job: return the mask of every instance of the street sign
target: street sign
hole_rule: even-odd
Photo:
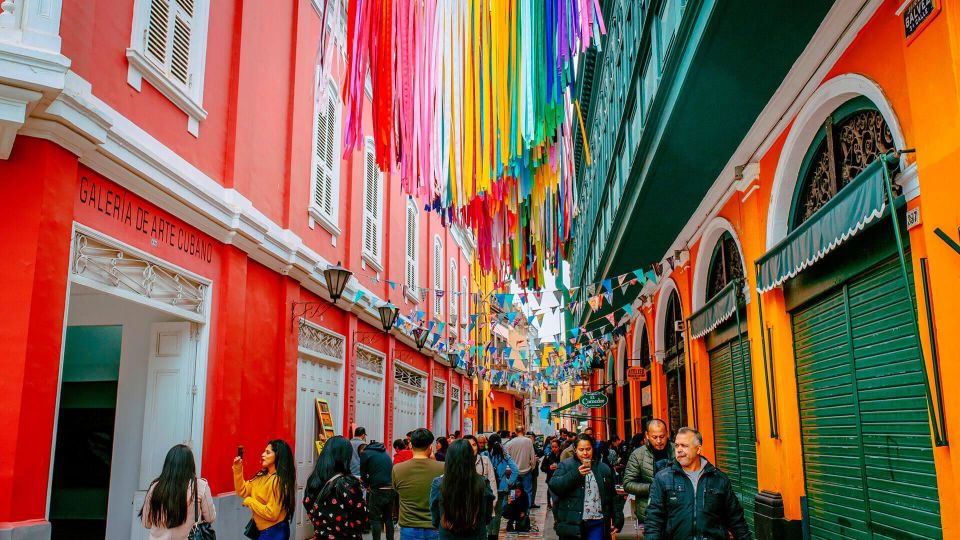
[[[646,368],[641,367],[631,367],[627,369],[627,379],[630,381],[639,381],[643,382],[648,380],[648,376]]]
[[[463,414],[466,416],[475,416],[477,411],[476,407],[474,406],[469,406],[464,409]]]
[[[584,393],[580,399],[580,404],[589,409],[596,409],[604,407],[609,402],[606,394],[600,392]]]

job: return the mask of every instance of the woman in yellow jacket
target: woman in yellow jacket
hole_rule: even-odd
[[[293,517],[296,494],[295,473],[295,465],[292,451],[285,441],[279,439],[270,441],[261,456],[261,469],[249,480],[244,480],[242,457],[235,458],[233,464],[233,474],[236,493],[243,499],[243,504],[252,511],[253,517],[245,532],[248,537],[263,540],[288,540],[290,536],[290,521]]]

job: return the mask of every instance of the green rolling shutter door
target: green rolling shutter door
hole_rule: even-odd
[[[743,339],[741,356],[740,340],[734,339],[710,351],[710,371],[716,454],[716,466],[728,476],[744,508],[748,522],[753,530],[755,497],[757,493],[757,470],[754,409],[749,341]]]
[[[916,316],[905,295],[898,261],[892,258],[792,314],[802,440],[811,538],[942,538],[937,487],[919,353],[910,317]]]

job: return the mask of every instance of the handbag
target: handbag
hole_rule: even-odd
[[[199,501],[197,483],[198,483],[196,478],[193,486],[194,498],[195,522],[188,536],[188,540],[216,540],[216,533],[211,524],[202,520],[201,513],[199,507]]]

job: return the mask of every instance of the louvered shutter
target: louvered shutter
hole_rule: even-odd
[[[334,146],[336,126],[336,108],[333,96],[327,96],[326,100],[318,109],[316,127],[316,137],[314,183],[315,181],[313,205],[324,215],[332,220],[334,216],[334,182],[338,180],[334,172],[334,165],[335,155]]]
[[[373,152],[368,146],[365,156],[365,187],[363,240],[364,250],[374,259],[379,260],[380,254],[379,235],[380,183],[380,175]]]
[[[406,235],[406,283],[408,287],[416,287],[416,246],[417,236],[416,232],[417,224],[417,218],[416,209],[408,205],[407,210]]]
[[[458,304],[457,306],[458,296],[456,295],[457,277],[457,267],[455,262],[451,259],[450,265],[449,288],[447,294],[449,297],[449,315],[451,323],[455,324],[457,320]]]
[[[149,18],[145,34],[145,48],[147,56],[159,65],[164,73],[177,82],[189,88],[192,82],[190,75],[191,38],[195,9],[194,0],[151,0]]]
[[[460,294],[461,292],[461,320],[464,324],[468,318],[469,310],[469,305],[468,301],[469,297],[468,290],[468,281],[466,277],[462,278]]]
[[[443,287],[442,278],[442,246],[439,240],[437,239],[434,244],[434,255],[433,259],[434,267],[434,287],[436,291],[440,291]],[[439,318],[442,314],[442,295],[438,292],[435,292],[434,312]]]

